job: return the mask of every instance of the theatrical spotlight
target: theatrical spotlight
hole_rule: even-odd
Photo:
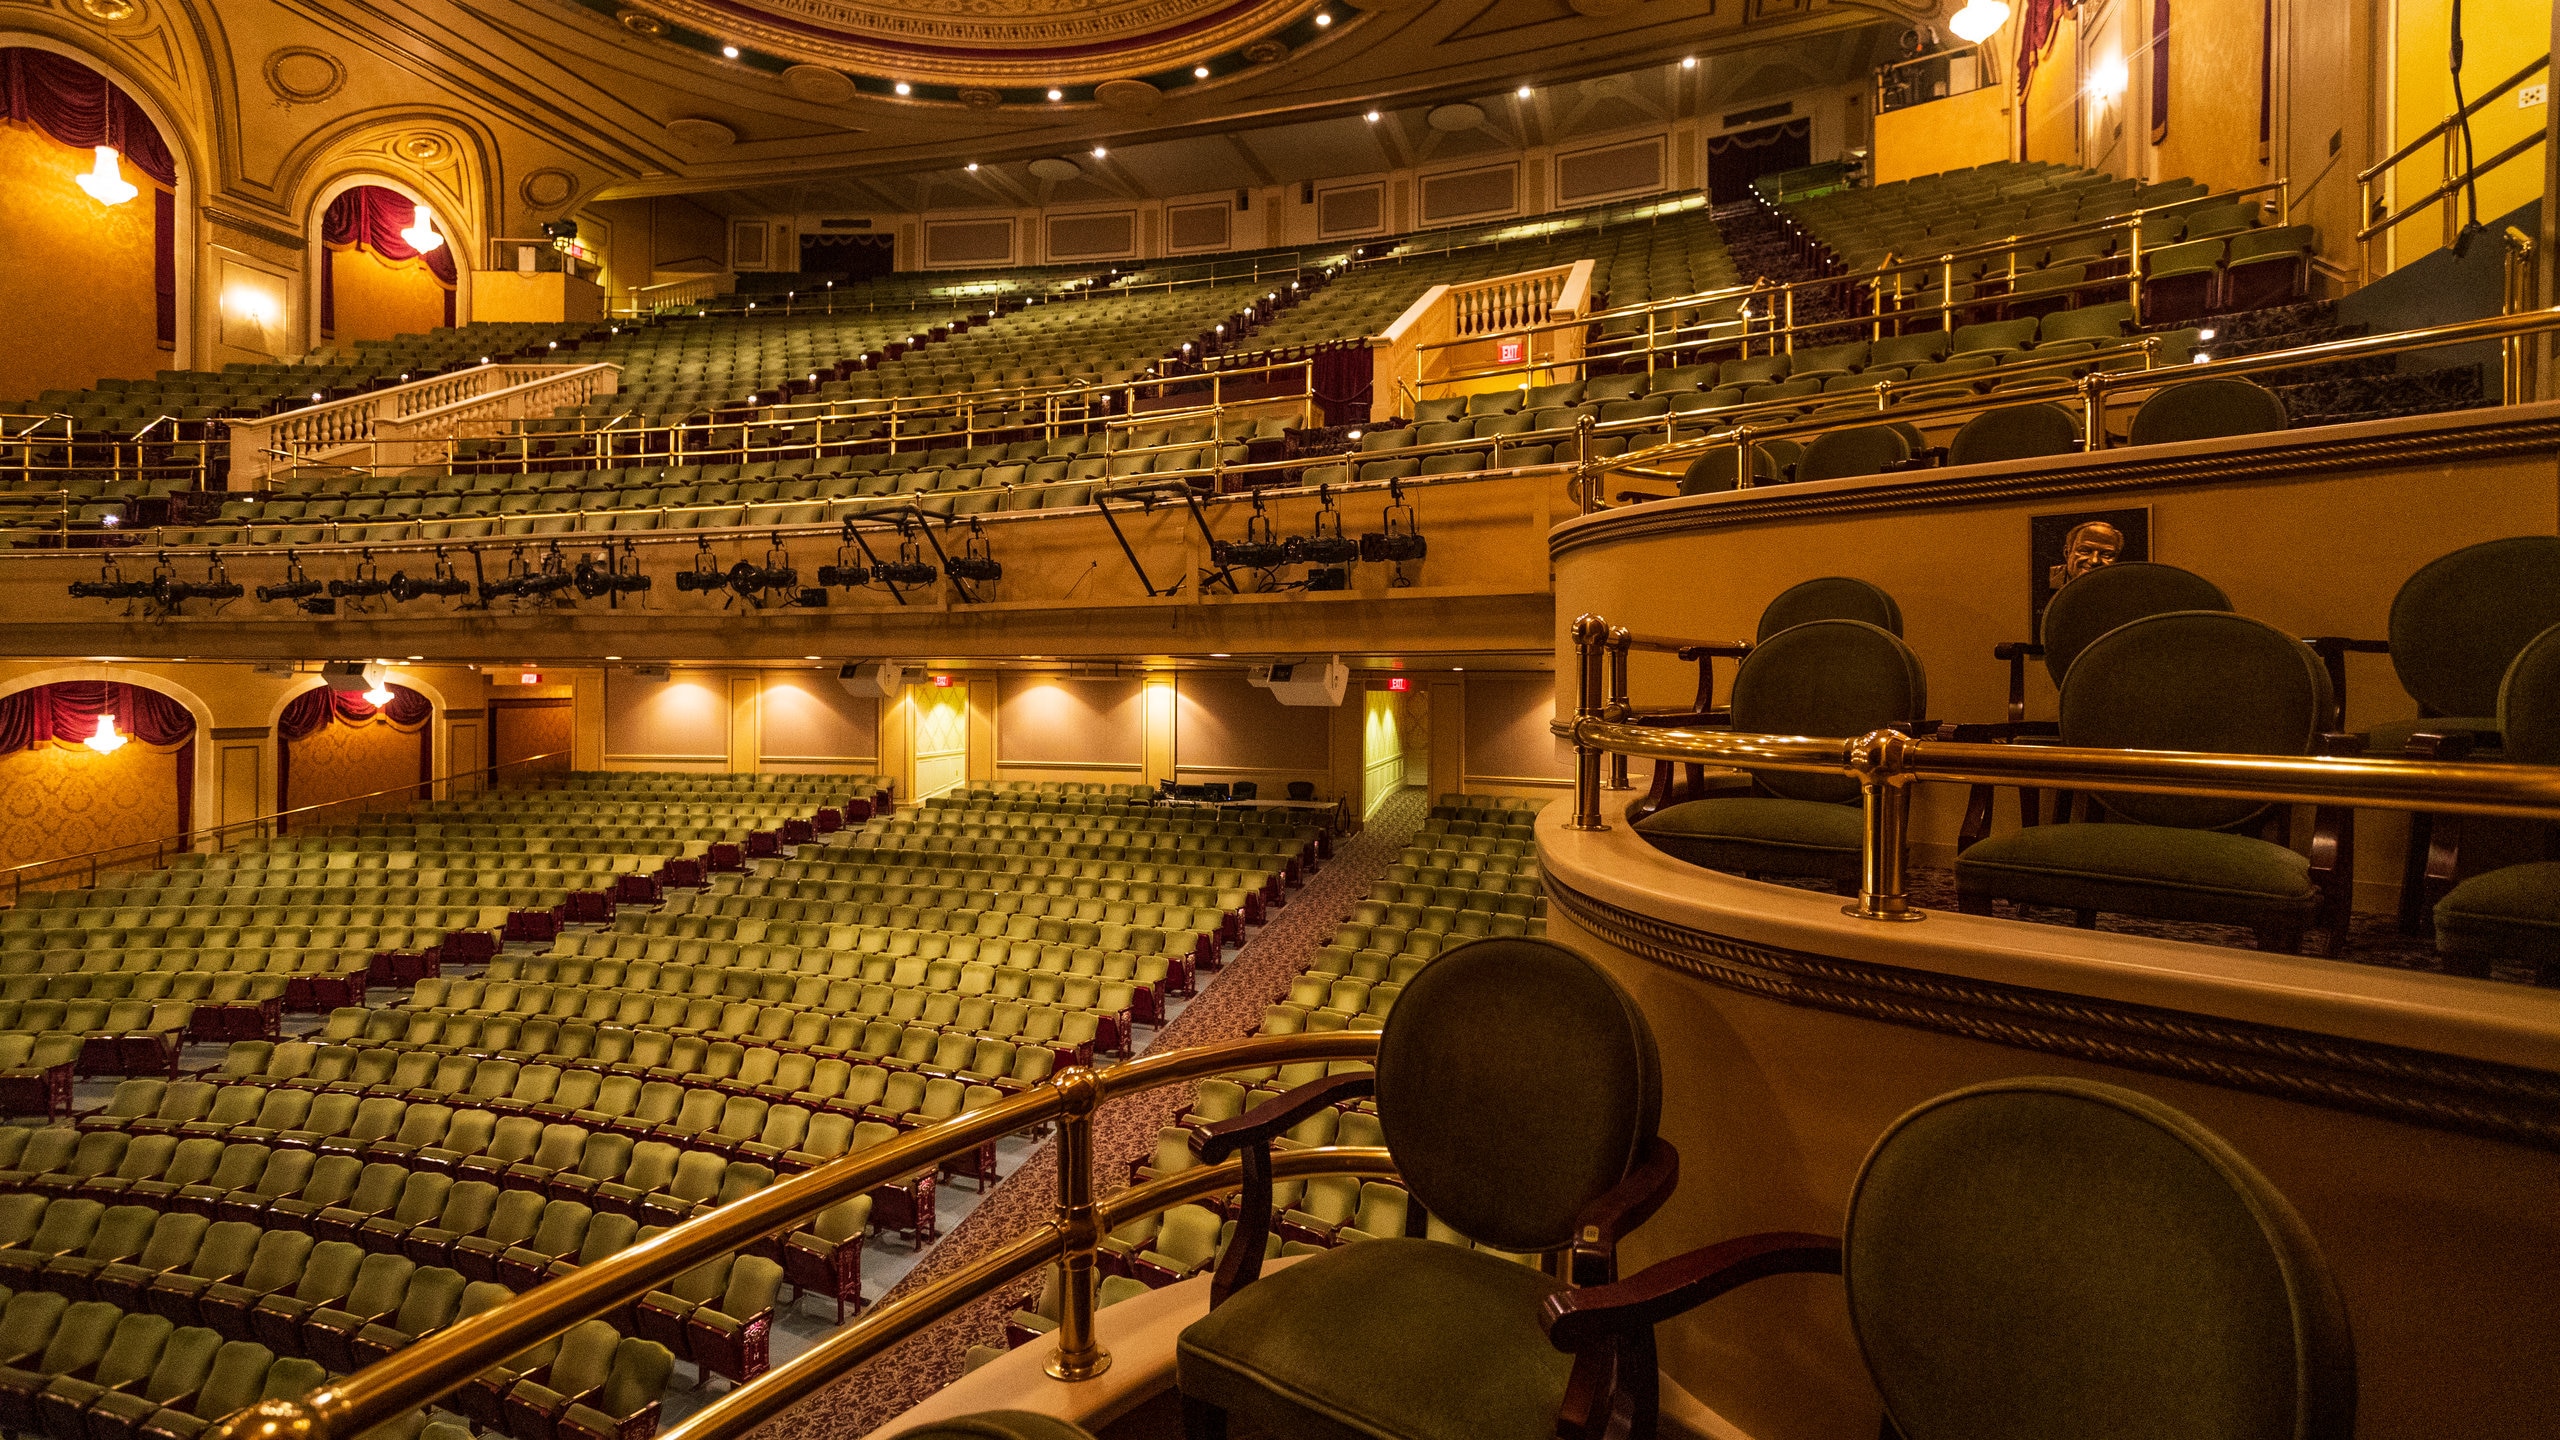
[[[379,597],[390,593],[393,582],[381,576],[369,552],[362,552],[351,578],[329,581],[326,592],[334,599],[366,599]]]
[[[152,580],[130,581],[124,578],[115,559],[103,560],[100,578],[94,581],[72,581],[67,588],[72,598],[94,598],[113,601],[135,599],[152,593]]]
[[[1341,517],[1328,486],[1319,485],[1320,509],[1309,536],[1290,543],[1295,558],[1316,566],[1337,567],[1363,559],[1361,545],[1343,534]]]
[[[637,571],[636,543],[626,541],[622,563],[617,564],[615,555],[609,546],[592,556],[581,558],[575,573],[575,585],[581,595],[591,599],[609,595],[642,594],[651,589],[652,578]]]
[[[1234,542],[1214,541],[1211,550],[1212,561],[1223,569],[1274,570],[1292,562],[1288,548],[1277,539],[1260,494],[1252,498],[1253,513],[1247,520],[1245,539]]]
[[[990,555],[981,523],[972,516],[962,555],[955,557],[945,556],[945,572],[955,580],[976,583],[991,583],[1001,579],[1003,566]]]
[[[322,582],[310,578],[306,575],[299,559],[288,555],[286,579],[275,585],[257,587],[255,594],[261,602],[290,601],[300,603],[322,596],[325,587]],[[334,612],[334,602],[330,602],[327,611],[315,611],[314,614]]]
[[[395,573],[391,580],[388,593],[396,601],[405,603],[429,596],[451,598],[467,596],[472,586],[454,572],[443,550],[439,548],[435,553],[433,573],[427,578],[411,579],[403,572]]]
[[[1400,482],[1390,481],[1390,500],[1382,511],[1382,532],[1363,534],[1359,542],[1360,558],[1373,563],[1403,563],[1424,559],[1428,544],[1418,528],[1418,520],[1412,507],[1403,496]]]
[[[217,552],[209,554],[207,578],[200,582],[186,582],[177,579],[164,558],[152,582],[152,597],[172,609],[189,600],[226,601],[239,598],[244,594],[243,586],[230,580]]]
[[[686,593],[705,592],[721,589],[727,584],[727,578],[719,568],[707,539],[698,539],[698,547],[690,568],[677,574],[675,578],[676,590]]]
[[[820,586],[854,588],[867,586],[873,577],[868,565],[857,557],[853,523],[848,519],[844,525],[844,536],[833,564],[820,565],[816,575]]]
[[[935,581],[939,573],[934,565],[923,560],[916,535],[909,522],[901,521],[899,526],[901,535],[900,551],[896,561],[883,562],[874,568],[874,577],[891,585],[913,587],[929,585]]]

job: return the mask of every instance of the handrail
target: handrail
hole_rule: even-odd
[[[2451,200],[2465,185],[2513,160],[2544,140],[2544,128],[2538,126],[2481,163],[2474,153],[2467,168],[2458,163],[2457,135],[2469,139],[2464,123],[2551,65],[2550,53],[2542,51],[2501,82],[2401,145],[2386,158],[2357,173],[2360,217],[2367,221],[2354,235],[2359,245],[2400,225],[2434,202]],[[2424,195],[2392,212],[2372,194],[2375,179],[2384,177],[2430,142],[2442,142],[2442,181]],[[2458,210],[2449,203],[2444,219],[2444,243],[2449,247],[2459,234]]]
[[[391,1357],[294,1400],[266,1400],[228,1416],[209,1429],[205,1440],[349,1440],[448,1395],[482,1372],[592,1316],[629,1304],[695,1266],[806,1222],[836,1204],[1017,1130],[1058,1121],[1060,1205],[1051,1221],[961,1272],[896,1302],[876,1306],[803,1356],[728,1394],[669,1434],[668,1440],[706,1440],[737,1435],[842,1374],[849,1365],[1012,1279],[1055,1259],[1065,1270],[1052,1373],[1068,1379],[1097,1375],[1110,1364],[1093,1331],[1096,1251],[1108,1229],[1157,1202],[1217,1186],[1217,1176],[1152,1185],[1100,1203],[1094,1193],[1092,1122],[1099,1107],[1112,1098],[1244,1068],[1311,1060],[1360,1062],[1375,1058],[1379,1036],[1372,1030],[1289,1035],[1260,1036],[1145,1056],[1105,1070],[1073,1068],[1020,1094],[821,1165],[523,1293],[507,1303],[428,1335]],[[1287,1172],[1377,1171],[1379,1151],[1297,1151]]]
[[[1550,722],[1553,732],[1575,744],[1577,763],[1572,828],[1592,832],[1611,828],[1601,802],[1603,757],[1621,755],[1662,761],[1845,776],[1859,782],[1865,822],[1859,897],[1843,912],[1874,921],[1917,921],[1925,916],[1909,899],[1904,869],[1911,786],[1916,783],[2003,784],[2212,797],[2284,804],[2339,804],[2368,808],[2560,820],[2560,767],[2357,756],[2331,758],[1989,743],[1911,736],[1889,729],[1841,739],[1632,724],[1623,673],[1604,681],[1614,628],[1598,614],[1577,616],[1568,631],[1576,652],[1578,702],[1573,720]]]
[[[30,879],[28,872],[53,867],[86,864],[87,878],[84,888],[95,888],[101,866],[114,863],[104,858],[129,850],[137,862],[144,844],[151,846],[153,858],[150,868],[161,868],[172,855],[194,853],[200,841],[213,840],[218,854],[222,837],[239,830],[262,830],[281,821],[392,795],[426,791],[569,755],[568,750],[539,754],[421,781],[229,822],[147,842],[139,841],[23,863],[0,870],[0,881],[6,881],[9,905],[16,905]]]

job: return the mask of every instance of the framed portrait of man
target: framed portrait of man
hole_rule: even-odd
[[[2042,612],[2054,594],[2073,579],[2090,570],[2117,563],[2152,560],[2149,506],[2032,516],[2029,564],[2031,626],[2040,626]]]

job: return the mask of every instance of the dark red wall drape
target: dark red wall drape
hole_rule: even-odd
[[[324,213],[321,279],[321,325],[324,332],[335,331],[333,253],[359,247],[395,264],[419,258],[419,254],[400,233],[413,223],[416,205],[406,197],[384,187],[360,185],[338,196]],[[426,268],[444,288],[444,325],[455,325],[455,289],[457,282],[453,246],[449,241],[425,254]]]
[[[289,702],[277,720],[277,792],[279,810],[288,808],[291,742],[306,739],[334,720],[354,725],[370,721],[379,713],[400,729],[420,727],[420,783],[433,780],[432,740],[423,727],[433,714],[432,702],[407,687],[393,684],[385,686],[393,698],[379,709],[363,699],[362,692],[340,691],[324,685],[308,691]],[[282,834],[287,822],[278,821],[278,831]]]
[[[35,748],[59,740],[77,742],[95,734],[100,715],[113,715],[118,731],[154,747],[175,746],[177,814],[181,831],[191,831],[195,782],[194,718],[182,703],[160,692],[120,682],[69,681],[36,687],[0,698],[0,754]]]
[[[154,193],[156,287],[159,343],[173,347],[176,337],[176,159],[154,125],[133,99],[98,73],[67,57],[28,48],[0,49],[0,110],[10,122],[32,126],[64,146],[87,148],[103,144],[117,147],[126,162],[164,188]]]

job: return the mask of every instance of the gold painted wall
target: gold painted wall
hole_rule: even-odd
[[[2023,148],[2020,159],[2076,164],[2079,154],[2079,119],[2077,61],[2079,46],[2077,17],[2066,15],[2057,25],[2023,99]],[[2018,29],[2015,16],[2006,34],[2015,37]],[[2013,115],[2011,124],[2021,123]]]
[[[414,786],[421,776],[422,747],[428,743],[425,729],[403,733],[378,717],[358,726],[334,720],[301,741],[290,743],[286,809],[317,805],[394,788]],[[314,828],[313,821],[302,821],[300,829]],[[318,823],[338,823],[324,815]]]
[[[1875,183],[1880,184],[2008,159],[2012,154],[2016,120],[2009,102],[2014,72],[2005,72],[1990,83],[1968,93],[1888,112],[1877,117],[1871,165]]]
[[[2393,13],[2393,84],[2389,143],[2377,148],[2384,155],[2454,113],[2453,84],[2448,63],[2451,0],[2399,0]],[[2464,95],[2474,99],[2550,47],[2551,0],[2464,0]],[[2485,223],[2541,193],[2544,170],[2538,147],[2482,179],[2479,188],[2479,215]],[[2513,93],[2482,109],[2473,119],[2473,143],[2478,157],[2488,158],[2525,134],[2542,131],[2548,115],[2545,107],[2520,108]],[[2432,208],[2393,231],[2391,264],[2394,269],[2442,247],[2441,208]],[[2395,170],[2395,208],[2438,184],[2444,176],[2438,147],[2430,145]]]
[[[473,769],[484,763],[508,765],[537,756],[555,757],[511,771],[504,783],[513,783],[524,775],[565,772],[572,768],[573,704],[568,700],[499,701],[490,705],[492,763],[479,756],[456,756],[455,770]]]
[[[405,334],[420,334],[444,325],[446,292],[420,259],[392,264],[364,249],[347,249],[331,256],[335,328],[329,343],[344,350],[365,339],[385,339]]]
[[[104,757],[82,746],[53,743],[0,756],[0,868],[61,856],[164,838],[176,833],[179,823],[174,753],[132,741]]]
[[[91,168],[93,152],[62,146],[32,127],[0,122],[0,272],[9,278],[9,324],[13,334],[28,342],[0,347],[0,402],[31,400],[47,389],[83,389],[102,377],[147,377],[173,361],[158,344],[154,284],[154,182],[127,164],[121,172],[141,193],[120,206],[104,207],[76,186],[75,177]]]
[[[2153,148],[2152,173],[2163,178],[2188,176],[2219,190],[2248,187],[2271,178],[2259,145],[2263,0],[2173,0],[2169,58],[2169,124],[2165,139]],[[2136,111],[2147,110],[2150,92],[2147,71],[2135,65]],[[2149,5],[2140,5],[2142,22],[2147,26]]]

